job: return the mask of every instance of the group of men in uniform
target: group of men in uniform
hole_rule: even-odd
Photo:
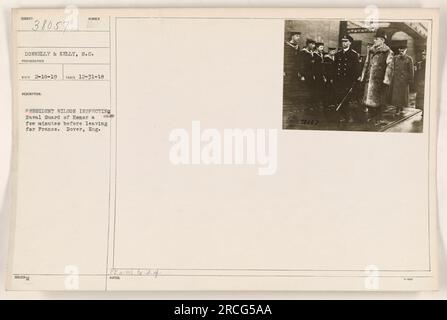
[[[370,116],[368,120],[378,123],[382,121],[382,114],[387,103],[396,106],[396,114],[403,112],[403,108],[408,106],[409,87],[414,83],[414,67],[412,58],[406,54],[406,46],[399,47],[399,53],[395,55],[386,43],[387,37],[382,31],[376,34],[372,45],[368,46],[367,53],[362,66],[360,54],[352,49],[353,39],[350,35],[344,35],[341,39],[341,49],[329,47],[327,54],[324,50],[325,46],[323,42],[317,42],[311,39],[306,39],[306,45],[302,50],[298,44],[301,34],[298,32],[293,34],[285,46],[285,66],[284,70],[287,86],[295,86],[299,83],[304,84],[308,94],[308,99],[306,106],[308,110],[324,110],[331,106],[340,112],[339,122],[353,122],[351,101],[356,98]]]

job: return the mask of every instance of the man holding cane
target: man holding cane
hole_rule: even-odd
[[[339,122],[354,122],[351,113],[348,96],[352,87],[357,79],[359,71],[359,54],[351,48],[354,39],[349,35],[344,35],[341,40],[342,47],[335,55],[335,70],[334,89],[336,100],[340,105],[336,108],[342,113],[342,118]]]

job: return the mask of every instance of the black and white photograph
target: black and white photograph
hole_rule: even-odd
[[[362,3],[340,4],[297,1],[293,3],[241,3],[231,8],[202,3],[183,5],[137,4],[119,0],[112,6],[88,6],[68,0],[47,7],[42,0],[29,7],[24,1],[6,0],[2,4],[0,48],[0,77],[0,131],[0,187],[3,196],[0,218],[0,299],[86,300],[143,299],[162,301],[160,319],[237,318],[260,315],[282,319],[302,308],[286,302],[301,299],[378,300],[447,298],[447,219],[446,200],[447,116],[447,75],[446,52],[447,2],[443,9],[432,3]],[[158,309],[149,305],[151,315]]]
[[[358,131],[389,132],[423,132],[425,78],[427,45],[429,30],[429,21],[377,21],[369,24],[363,21],[325,20],[286,20],[285,24],[283,84],[283,129]]]

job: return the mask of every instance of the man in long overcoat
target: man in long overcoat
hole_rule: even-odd
[[[415,66],[415,78],[416,100],[416,108],[420,109],[422,110],[424,106],[424,100],[425,82],[426,60],[426,52],[424,49],[421,54],[422,60],[417,62]]]
[[[360,81],[365,82],[363,102],[367,108],[372,120],[374,120],[377,125],[382,121],[382,114],[389,97],[389,86],[390,86],[393,74],[393,61],[394,55],[391,49],[385,44],[386,38],[385,33],[378,31],[374,39],[374,43],[368,51]]]
[[[393,78],[391,84],[391,104],[396,107],[396,113],[402,112],[404,108],[408,107],[409,89],[412,85],[414,80],[414,76],[413,59],[406,54],[407,50],[406,46],[404,44],[398,48],[399,53],[394,58],[394,73]]]

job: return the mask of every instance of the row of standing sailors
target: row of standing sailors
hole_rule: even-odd
[[[301,49],[298,45],[300,34],[294,34],[291,40],[287,42],[285,48],[285,82],[294,87],[298,81],[304,82],[309,94],[309,100],[307,104],[307,110],[320,109],[326,106],[335,105],[343,101],[343,108],[341,108],[342,120],[350,120],[349,100],[356,99],[370,105],[371,113],[375,113],[380,118],[385,102],[375,102],[377,97],[373,95],[371,100],[371,93],[375,94],[377,90],[373,82],[359,93],[358,89],[348,100],[343,100],[350,89],[354,87],[357,80],[361,80],[364,84],[365,78],[369,76],[369,70],[376,70],[370,67],[370,62],[385,52],[385,59],[393,61],[383,66],[386,70],[385,78],[390,77],[389,84],[384,86],[382,96],[387,96],[389,104],[393,102],[396,107],[396,113],[400,113],[408,104],[408,86],[415,88],[417,93],[416,106],[422,110],[423,102],[425,63],[425,52],[423,52],[423,60],[414,65],[411,57],[407,55],[404,47],[400,48],[403,53],[393,57],[393,53],[385,43],[386,37],[382,35],[377,35],[379,46],[375,42],[374,50],[368,49],[365,68],[361,71],[362,57],[350,47],[354,40],[349,34],[342,37],[342,49],[328,48],[328,53],[324,52],[324,44],[307,39],[305,48]],[[415,80],[413,71],[417,71]],[[392,84],[391,93],[388,87]],[[388,50],[383,53],[379,50]],[[384,100],[380,96],[378,100]]]

